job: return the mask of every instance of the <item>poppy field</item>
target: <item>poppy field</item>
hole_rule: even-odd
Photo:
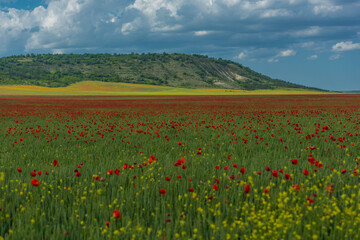
[[[0,97],[0,239],[287,239],[359,239],[360,215],[359,151],[360,95],[352,94],[324,95],[215,96],[80,96],[4,96]]]

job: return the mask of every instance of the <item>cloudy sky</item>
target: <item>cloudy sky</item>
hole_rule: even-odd
[[[360,90],[360,0],[182,0],[0,0],[0,57],[17,54],[36,53],[92,53],[169,52],[205,54],[209,56],[233,60],[269,76],[296,83],[332,90]]]

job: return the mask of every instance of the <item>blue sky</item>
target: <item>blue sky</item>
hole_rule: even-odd
[[[360,90],[360,0],[354,0],[233,0],[96,0],[0,0],[0,56],[31,53],[92,53],[169,52],[206,54],[208,56],[233,60],[271,77],[309,86],[332,90]]]

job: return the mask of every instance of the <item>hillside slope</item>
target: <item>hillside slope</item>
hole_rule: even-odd
[[[6,57],[0,58],[0,85],[30,85],[52,87],[63,87],[78,82],[87,80],[109,82],[120,82],[138,84],[147,84],[165,86],[188,88],[212,88],[253,90],[262,89],[282,89],[286,88],[293,89],[320,90],[315,88],[311,88],[271,78],[256,72],[235,62],[227,60],[211,58],[201,55],[171,54],[158,54],[150,53],[148,54],[42,54],[37,55],[33,54]]]

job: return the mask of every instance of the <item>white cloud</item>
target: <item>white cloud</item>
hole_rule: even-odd
[[[342,6],[336,5],[335,6],[331,0],[309,0],[310,3],[313,4],[313,10],[314,14],[318,15],[325,15],[336,12],[342,9]]]
[[[63,54],[64,52],[64,50],[62,49],[52,49],[52,53],[55,54]]]
[[[122,24],[121,31],[124,35],[126,35],[130,34],[130,33],[135,31],[139,28],[141,24],[141,20],[140,18],[136,18],[134,21]]]
[[[164,42],[167,49],[203,49],[212,47],[226,51],[230,49],[248,49],[247,60],[259,57],[252,51],[256,49],[265,48],[269,50],[266,55],[260,55],[261,60],[272,58],[274,62],[282,57],[294,56],[297,49],[310,48],[314,52],[320,52],[313,47],[321,46],[329,48],[328,43],[335,39],[340,42],[359,32],[359,26],[356,21],[360,7],[354,3],[339,4],[332,0],[200,0],[192,1],[180,0],[46,0],[47,5],[38,7],[31,10],[20,10],[4,8],[0,9],[0,55],[25,52],[48,52],[58,48],[67,53],[73,49],[125,49],[131,48],[137,51],[156,51],[164,48]],[[352,47],[338,45],[333,51],[344,51],[358,45],[354,42]],[[310,22],[321,22],[321,26],[312,26]],[[286,49],[279,53],[273,49]],[[263,17],[270,20],[263,22]],[[304,46],[311,43],[315,46]],[[335,24],[334,17],[338,20]],[[303,40],[307,42],[302,45]],[[222,35],[218,34],[220,30]]]
[[[247,53],[245,50],[244,52],[240,52],[238,56],[235,57],[235,58],[240,60],[245,58],[246,56],[247,58]]]
[[[307,59],[310,60],[314,60],[318,58],[318,55],[314,54],[314,55],[308,57]]]
[[[178,24],[174,24],[176,25],[171,25],[159,26],[155,26],[152,30],[152,31],[157,32],[169,32],[178,30],[182,28],[182,25]]]
[[[315,14],[323,14],[332,13],[338,11],[342,9],[342,6],[326,5],[317,5],[319,6],[314,6],[313,10]]]
[[[342,56],[340,54],[336,54],[329,57],[331,58],[328,59],[332,60],[336,60],[340,58]]]
[[[332,50],[335,51],[340,52],[345,51],[349,51],[356,50],[360,49],[360,43],[354,43],[351,41],[346,41],[344,42],[340,42],[332,46]]]
[[[303,48],[310,48],[314,46],[316,44],[312,41],[308,42],[306,42],[301,44],[300,46]]]
[[[293,49],[289,49],[287,50],[282,51],[276,56],[279,57],[287,57],[296,55],[296,51],[292,50]]]
[[[296,55],[296,51],[295,51],[291,49],[287,49],[287,50],[280,51],[277,55],[269,59],[268,58],[268,62],[272,63],[276,62],[274,63],[278,62],[280,57],[288,57]]]
[[[211,31],[207,31],[203,30],[201,31],[194,31],[194,35],[197,36],[203,36],[207,35],[211,33]]]
[[[261,12],[261,17],[263,18],[267,18],[280,17],[289,16],[291,14],[288,10],[284,9],[272,9],[268,10],[265,10],[262,14]]]
[[[180,6],[181,6],[183,1],[179,0],[168,1],[166,0],[135,0],[135,2],[126,8],[129,9],[136,9],[142,12],[142,13],[150,18],[154,18],[156,17],[156,13],[159,9],[163,8],[169,10],[171,14],[173,17],[177,16],[177,11]]]
[[[312,26],[303,30],[295,31],[295,32],[291,34],[296,37],[307,37],[316,36],[320,34],[321,28],[318,26]]]
[[[279,62],[279,59],[273,58],[271,58],[267,61],[271,63],[275,63]]]

